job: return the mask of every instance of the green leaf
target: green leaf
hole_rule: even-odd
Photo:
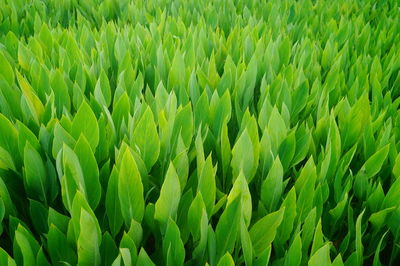
[[[109,178],[107,189],[105,202],[106,212],[111,231],[112,235],[115,236],[119,231],[123,223],[123,219],[121,209],[118,192],[118,182],[119,173],[116,167],[114,167]]]
[[[47,259],[45,253],[44,255],[43,247],[41,247],[37,254],[36,261],[36,265],[41,265],[48,266],[46,265],[50,266],[50,264]]]
[[[55,105],[57,112],[59,118],[64,111],[64,107],[68,112],[70,110],[71,106],[71,102],[68,87],[60,70],[56,70],[53,74],[51,78],[51,87],[53,90],[55,98]],[[85,121],[81,121],[83,127],[86,123],[84,122],[91,122],[88,120],[83,120]]]
[[[292,131],[283,141],[279,148],[278,153],[282,163],[282,166],[285,171],[291,166],[291,162],[295,154],[296,146],[296,138],[295,131]]]
[[[270,261],[272,245],[269,245],[266,249],[259,254],[258,253],[257,258],[255,262],[254,261],[254,265],[259,266],[264,265],[268,265],[269,261]]]
[[[217,252],[216,243],[216,237],[211,225],[208,226],[207,239],[207,249],[209,256],[209,261],[211,265],[214,265],[216,262],[216,250]]]
[[[225,120],[223,124],[222,123],[222,128],[220,138],[220,146],[221,152],[222,168],[225,180],[227,174],[228,174],[229,169],[228,169],[231,159],[232,155],[231,154],[231,147],[228,135],[228,128],[227,123]]]
[[[41,201],[47,204],[48,188],[48,183],[46,170],[40,155],[28,141],[25,146],[24,153],[24,158],[25,172],[24,179],[28,196]]]
[[[302,253],[302,245],[300,233],[298,233],[294,238],[293,242],[292,242],[288,251],[285,257],[284,265],[287,266],[296,266],[301,265]]]
[[[14,164],[12,156],[10,155],[8,151],[1,147],[0,148],[0,169],[8,170],[9,169],[15,171],[16,171],[16,168]]]
[[[125,264],[121,264],[121,254],[119,254],[116,259],[115,259],[111,265],[114,266],[120,266]]]
[[[185,79],[186,73],[185,68],[185,64],[182,53],[178,48],[177,50],[175,50],[174,56],[172,61],[170,70],[168,76],[168,88],[176,88],[180,86],[184,86],[186,78]]]
[[[205,157],[204,152],[203,141],[201,131],[201,129],[203,128],[199,127],[195,141],[196,157],[197,168],[200,169],[197,171],[198,179],[200,175],[202,170],[203,170],[205,162]]]
[[[187,152],[187,149],[184,144],[181,136],[178,137],[178,142],[176,146],[175,154],[176,154],[175,158],[173,159],[173,163],[178,175],[179,179],[180,179],[181,189],[184,189],[186,184],[189,172],[189,160]]]
[[[242,170],[247,180],[251,180],[251,174],[253,170],[254,162],[253,145],[249,134],[247,130],[248,129],[244,129],[242,133],[236,142],[232,150],[232,162],[231,160],[232,174],[234,176],[239,176],[241,170]]]
[[[107,232],[103,234],[102,240],[100,248],[101,260],[103,265],[111,265],[114,259],[114,258],[118,256],[118,249],[112,236]]]
[[[232,252],[233,250],[236,239],[239,232],[241,207],[241,197],[237,197],[229,204],[228,204],[224,211],[221,215],[218,222],[215,233],[217,249],[216,252],[216,257],[217,261],[226,252]]]
[[[200,220],[198,224],[198,226],[200,231],[199,235],[200,235],[198,243],[196,247],[193,251],[192,256],[194,259],[198,259],[201,261],[204,256],[204,255],[206,249],[208,234],[208,219],[205,207],[203,207],[201,214]],[[187,222],[190,223],[190,221]]]
[[[204,126],[210,123],[210,119],[211,113],[210,115],[209,99],[206,90],[204,90],[198,100],[193,103],[195,103],[194,108],[194,114],[195,128],[199,128],[200,125]]]
[[[234,266],[235,264],[235,263],[232,257],[229,252],[226,252],[224,256],[222,257],[221,258],[218,263],[217,266]]]
[[[274,159],[273,153],[271,149],[271,142],[270,135],[267,129],[265,129],[263,133],[263,135],[260,142],[260,165],[261,167],[260,172],[262,177],[266,177],[267,173],[272,166]]]
[[[81,216],[82,210],[91,215],[94,223],[96,227],[98,239],[97,242],[101,244],[101,230],[97,218],[92,210],[89,205],[83,194],[79,190],[75,195],[72,204],[72,208],[70,212],[71,214],[71,219],[69,223],[68,228],[67,236],[69,240],[73,241],[77,241],[82,230],[86,229],[81,227]]]
[[[5,208],[3,200],[0,197],[0,223],[2,223],[2,222],[4,218],[5,212]],[[3,232],[3,228],[2,224],[0,224],[0,234],[4,233]]]
[[[133,262],[133,264],[136,260],[137,256],[137,249],[134,240],[126,233],[124,233],[120,242],[120,246],[119,247],[124,263],[128,265],[131,265],[132,260]]]
[[[376,76],[378,80],[380,80],[382,76],[382,67],[380,62],[380,58],[376,55],[373,60],[373,61],[371,65],[370,71],[372,76]]]
[[[92,209],[95,210],[99,203],[101,198],[101,186],[99,178],[99,172],[98,168],[97,163],[92,150],[89,143],[86,138],[83,134],[81,134],[75,146],[74,151],[76,155],[79,160],[79,163],[81,167],[87,192],[88,201]]]
[[[65,235],[53,224],[50,224],[49,231],[47,236],[48,246],[48,250],[51,260],[53,264],[57,264],[64,261],[72,265],[77,264],[77,257],[74,250],[69,244]]]
[[[390,207],[392,208],[387,208],[379,211],[372,214],[371,215],[369,219],[369,223],[370,221],[375,230],[377,230],[381,229],[384,225],[388,215],[395,210],[395,207]]]
[[[134,259],[136,258],[132,258],[132,255],[129,249],[130,248],[120,248],[120,254],[122,258],[123,264],[124,265],[132,265],[132,262],[133,264],[135,260]]]
[[[71,148],[73,148],[74,147],[76,142],[74,138],[59,124],[61,123],[56,123],[54,127],[54,136],[52,150],[52,154],[53,158],[57,158],[58,154],[65,144]]]
[[[400,178],[397,178],[394,182],[389,189],[382,203],[382,208],[387,208],[395,206],[397,207],[400,201]]]
[[[121,124],[122,125],[128,122],[129,118],[130,110],[130,101],[129,97],[126,92],[124,92],[113,105],[112,118],[113,121],[115,126],[116,131],[119,132],[121,128]]]
[[[231,204],[237,197],[241,197],[241,212],[244,219],[244,221],[247,227],[249,226],[251,220],[252,210],[252,201],[251,196],[247,182],[245,177],[241,171],[238,177],[237,177],[229,194],[227,200],[227,205]]]
[[[316,172],[314,163],[312,157],[307,163],[305,167],[303,168],[301,173],[295,184],[296,192],[299,192],[297,203],[297,212],[299,216],[300,221],[303,221],[306,217],[306,216],[313,207],[313,200],[315,192]]]
[[[279,56],[281,64],[286,65],[289,63],[291,55],[292,43],[291,45],[290,39],[287,35],[281,42],[279,48],[278,47],[279,52]]]
[[[355,144],[355,143],[362,134],[365,126],[370,119],[370,106],[368,97],[368,93],[363,93],[363,94],[354,105],[351,109],[349,113],[346,114],[344,123],[339,123],[339,126],[341,126],[341,132],[343,132],[343,136],[342,141],[343,150],[347,150],[350,147]]]
[[[257,171],[259,161],[260,153],[260,149],[259,138],[257,121],[253,115],[252,117],[248,109],[244,112],[243,118],[241,124],[240,132],[246,128],[252,144],[253,160],[251,164],[252,167],[249,172],[247,176],[245,172],[245,174],[246,178],[250,184],[251,181],[254,177]]]
[[[257,75],[258,69],[257,58],[253,55],[247,67],[246,71],[244,75],[246,85],[242,88],[244,89],[243,94],[241,98],[243,106],[248,106],[249,104],[253,99],[255,86],[257,81]]]
[[[389,152],[389,144],[383,147],[371,156],[364,164],[360,170],[362,174],[366,175],[366,179],[374,176],[379,172],[382,167],[382,166],[386,159]]]
[[[313,157],[310,157],[306,164],[305,165],[301,170],[300,175],[298,176],[295,184],[296,192],[300,193],[304,186],[307,181],[312,178],[312,179],[316,179],[317,177],[316,168]]]
[[[269,214],[265,216],[256,222],[251,228],[249,233],[252,241],[254,250],[256,254],[259,254],[265,250],[272,243],[275,238],[276,233],[278,228],[281,223],[284,216],[285,210],[286,209],[282,208],[275,212]]]
[[[67,232],[68,224],[70,220],[70,218],[58,212],[52,208],[50,207],[48,211],[48,226],[50,229],[51,225],[53,225],[58,228],[61,232],[65,233]]]
[[[10,196],[8,189],[1,176],[0,177],[0,198],[2,199],[4,206],[5,210],[4,216],[7,217],[10,215],[15,215],[16,213],[16,208]]]
[[[96,117],[88,103],[85,101],[83,101],[76,114],[72,122],[71,135],[77,140],[82,133],[86,138],[90,145],[93,151],[95,151],[97,146],[99,142],[99,129]]]
[[[284,120],[283,119],[276,106],[272,109],[267,128],[271,135],[271,139],[274,146],[277,149],[283,140],[286,136],[287,132],[287,128]]]
[[[1,76],[7,81],[10,86],[14,84],[14,80],[15,78],[13,69],[7,59],[3,52],[0,52],[0,62],[1,60],[2,64],[0,64],[0,76]]]
[[[18,148],[18,133],[14,126],[11,123],[4,115],[0,113],[0,146],[2,147],[11,155],[16,166],[19,167],[20,163]]]
[[[309,96],[308,87],[308,83],[304,82],[293,92],[292,97],[291,117],[296,117],[296,115],[300,114],[301,111],[306,107],[308,98]]]
[[[148,172],[151,168],[154,165],[158,158],[160,150],[160,142],[157,130],[152,111],[148,106],[145,111],[134,130],[132,136],[131,145],[136,148],[143,159],[146,165]]]
[[[213,121],[213,133],[217,136],[221,134],[221,129],[224,123],[225,123],[231,119],[232,108],[231,105],[231,98],[229,90],[226,90],[224,94],[223,94],[221,98],[217,98],[218,100],[216,104],[214,109],[212,104],[211,108],[210,113],[210,116],[214,118],[210,120]]]
[[[40,144],[37,138],[33,132],[25,125],[19,121],[17,121],[18,137],[18,146],[21,156],[24,156],[24,149],[27,142],[28,142],[38,151],[42,150],[41,149]]]
[[[363,210],[357,218],[356,223],[355,232],[356,230],[356,237],[355,244],[357,260],[357,265],[362,265],[363,263],[363,252],[362,237],[361,224],[363,215],[365,210]]]
[[[110,106],[112,99],[112,94],[108,78],[106,74],[103,69],[102,69],[98,80],[95,87],[94,94],[96,99],[99,103],[108,107]]]
[[[314,236],[312,245],[311,250],[311,256],[320,248],[323,246],[324,242],[322,230],[321,220],[319,220],[316,227],[314,232]]]
[[[278,227],[277,234],[277,239],[276,239],[278,243],[283,243],[287,241],[290,237],[291,233],[292,233],[295,219],[297,215],[296,208],[297,210],[296,199],[296,192],[294,186],[287,194],[281,206],[281,208],[285,208],[285,211],[283,219],[280,226]]]
[[[144,214],[144,210],[145,204],[144,205],[143,186],[140,174],[136,165],[136,163],[129,149],[127,149],[124,154],[122,160],[119,173],[118,184],[118,193],[121,209],[122,215],[127,226],[131,225],[131,220],[134,219],[139,222],[141,222],[143,218]]]
[[[271,212],[275,210],[280,200],[283,190],[283,168],[280,160],[278,156],[274,161],[266,179],[263,181],[261,189],[261,199],[267,211]]]
[[[314,207],[307,215],[307,216],[304,221],[302,228],[302,241],[303,255],[305,252],[309,252],[309,246],[313,238],[314,233],[315,229],[316,217],[316,207]]]
[[[308,129],[302,124],[299,129],[296,130],[296,149],[295,154],[291,162],[292,166],[296,165],[304,159],[309,151],[309,149],[311,141],[311,135]]]
[[[329,39],[325,44],[324,51],[323,49],[321,61],[321,66],[326,69],[331,65],[335,55],[335,50],[333,42],[332,44],[332,39]]]
[[[381,251],[381,246],[385,237],[387,233],[386,231],[382,236],[379,242],[374,255],[373,265],[375,266],[379,266],[382,265],[380,261],[380,257],[379,255]]]
[[[101,234],[99,237],[96,227],[96,223],[91,215],[86,211],[82,208],[80,216],[80,226],[81,230],[77,241],[78,257],[78,265],[100,265],[101,258],[99,249],[101,241]]]
[[[168,220],[165,235],[163,239],[162,245],[162,249],[166,265],[183,265],[185,257],[185,251],[183,243],[181,239],[179,228],[171,218],[168,218]]]
[[[36,231],[42,234],[44,234],[48,232],[48,226],[47,222],[48,218],[48,207],[43,204],[37,201],[30,199],[29,202],[29,208],[31,220]]]
[[[190,229],[190,231],[192,235],[195,240],[199,239],[200,237],[201,222],[202,216],[206,209],[203,201],[202,194],[198,192],[192,202],[189,208],[188,213],[188,225]]]
[[[2,248],[0,248],[0,264],[3,265],[11,266],[15,266],[17,265],[11,256]]]
[[[155,265],[147,254],[145,250],[142,247],[139,252],[136,264],[136,266],[151,266]]]
[[[129,230],[127,233],[129,236],[134,242],[136,246],[140,246],[143,236],[143,230],[141,224],[136,221],[133,219],[131,222]]]
[[[34,56],[30,50],[21,42],[19,42],[18,49],[18,62],[21,67],[25,70],[29,71],[31,65],[34,60]]]
[[[211,155],[210,155],[205,162],[202,168],[199,173],[197,189],[199,193],[201,193],[207,211],[208,217],[211,217],[213,208],[215,203],[216,195],[216,183],[215,178],[216,170],[214,167],[213,168]]]
[[[64,174],[61,179],[62,197],[64,205],[67,209],[67,210],[71,210],[72,206],[72,202],[74,198],[77,191],[79,190],[86,198],[86,189],[83,174],[77,157],[73,150],[64,144],[63,149],[63,166]]]
[[[181,195],[181,191],[179,179],[177,175],[174,167],[171,162],[168,168],[164,182],[161,188],[160,195],[158,199],[155,204],[155,209],[154,218],[158,221],[164,226],[167,225],[169,218],[174,219],[176,218],[178,208],[180,200]]]
[[[329,253],[331,244],[329,242],[322,247],[316,251],[314,255],[310,257],[310,259],[308,263],[309,266],[327,266],[331,265],[330,255]]]
[[[371,212],[375,212],[379,210],[385,197],[383,189],[381,185],[381,183],[378,183],[376,187],[374,187],[374,191],[370,194],[367,200],[367,206]]]
[[[39,250],[39,246],[37,242],[28,230],[23,227],[22,225],[18,225],[16,232],[15,230],[15,235],[13,248],[16,261],[18,265],[36,265],[36,255]]]
[[[171,140],[176,140],[180,134],[182,137],[182,139],[186,147],[189,148],[192,141],[193,135],[194,126],[193,119],[193,114],[191,104],[187,104],[187,105],[183,107],[179,107],[176,116],[174,123],[173,131],[172,135],[173,139]]]
[[[332,261],[332,266],[344,266],[344,264],[342,258],[340,254],[339,253],[333,262]]]
[[[396,157],[395,162],[393,167],[392,172],[394,175],[394,176],[399,177],[400,175],[400,153],[398,153]]]
[[[254,253],[250,235],[248,231],[247,227],[244,221],[243,217],[241,218],[240,227],[240,236],[243,254],[246,265],[252,265],[253,259],[253,253]]]

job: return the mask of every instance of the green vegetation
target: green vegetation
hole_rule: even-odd
[[[272,1],[240,0],[151,0],[147,1],[111,0],[0,0],[0,265],[218,265],[366,265],[396,264],[400,259],[400,6],[398,1],[337,0]]]

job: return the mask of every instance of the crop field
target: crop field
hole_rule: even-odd
[[[166,265],[251,266],[400,265],[400,2],[396,0],[300,0],[4,0],[0,0],[0,265],[115,265]]]

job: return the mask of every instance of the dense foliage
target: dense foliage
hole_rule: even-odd
[[[400,6],[398,1],[340,0],[336,1],[176,0],[172,1],[86,0],[0,0],[0,265],[183,265],[235,265],[330,265],[395,264],[400,258],[400,61]]]

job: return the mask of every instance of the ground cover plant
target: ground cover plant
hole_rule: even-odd
[[[396,265],[400,260],[400,115],[400,6],[398,1],[340,0],[336,1],[176,0],[123,1],[111,0],[0,0],[0,265],[301,265]]]

